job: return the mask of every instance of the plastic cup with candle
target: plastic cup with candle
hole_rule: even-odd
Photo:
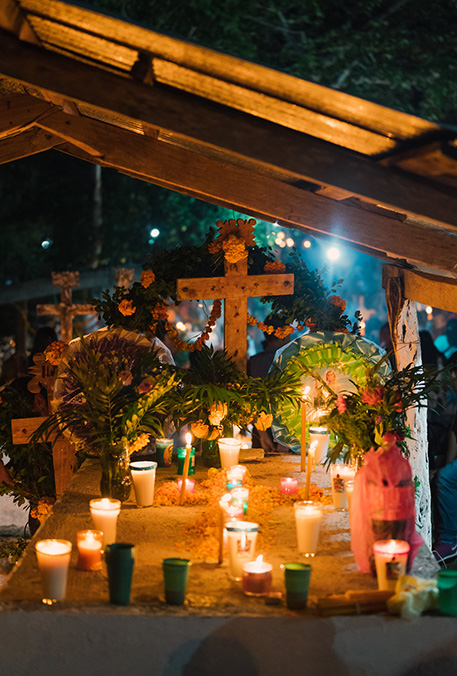
[[[263,556],[261,555],[253,561],[243,564],[242,579],[241,583],[243,592],[247,595],[252,596],[263,596],[268,594],[272,585],[272,565],[263,561]]]
[[[227,480],[239,481],[242,485],[246,477],[247,467],[244,465],[239,464],[232,466],[227,469]]]
[[[107,545],[116,541],[117,522],[121,508],[121,501],[109,498],[101,498],[99,499],[94,499],[90,501],[90,511],[96,529],[103,532],[103,548],[105,549]]]
[[[135,495],[136,503],[138,507],[147,507],[153,505],[156,470],[158,463],[151,461],[135,461],[130,463],[130,469]]]
[[[323,514],[321,506],[317,503],[310,501],[301,501],[295,503],[294,507],[296,527],[298,551],[308,557],[314,557],[317,549],[321,522]]]
[[[77,543],[78,557],[77,568],[81,570],[91,571],[100,570],[102,567],[102,555],[103,535],[102,531],[96,530],[83,530],[77,532]]]
[[[280,490],[282,494],[288,495],[297,493],[298,481],[297,479],[289,477],[282,477],[280,481]]]
[[[348,480],[345,480],[345,488],[348,507],[349,512],[351,509],[352,501],[352,497],[354,489],[354,480],[350,479],[346,479]]]
[[[379,590],[395,590],[397,580],[400,576],[405,574],[410,548],[409,542],[401,540],[381,540],[375,542],[373,546],[373,551],[375,559],[376,571]]]
[[[309,564],[292,562],[294,563],[287,563],[281,566],[284,570],[285,576],[286,598],[286,603],[288,608],[294,610],[300,610],[306,608],[307,603],[309,586],[312,567]]]
[[[225,469],[238,464],[241,445],[241,441],[231,438],[222,438],[218,440],[219,451],[221,463],[221,467]]]
[[[191,563],[188,559],[178,558],[167,558],[163,560],[163,567],[165,594],[166,602],[172,605],[182,605],[185,599],[189,568]]]
[[[194,493],[195,491],[195,480],[191,479],[186,479],[185,485],[185,489],[186,493]],[[181,491],[182,487],[182,479],[178,479],[177,482],[179,491]]]
[[[156,455],[157,463],[159,467],[167,467],[171,466],[172,462],[173,450],[173,439],[169,438],[160,438],[156,440]]]
[[[248,562],[253,560],[255,555],[255,548],[258,531],[258,523],[242,521],[234,521],[227,523],[226,528],[228,536],[229,564],[229,574],[232,579],[238,581],[242,579],[243,565]]]
[[[236,487],[230,491],[232,504],[237,505],[242,505],[244,513],[245,515],[247,510],[249,501],[249,489],[245,487]]]
[[[106,547],[105,556],[107,566],[109,587],[110,603],[125,606],[129,604],[133,571],[135,559],[135,548],[133,544],[127,543],[111,543]]]
[[[345,486],[345,481],[354,479],[355,471],[352,467],[343,463],[334,463],[330,468],[332,488],[333,507],[338,511],[348,511],[348,504]]]
[[[71,542],[65,540],[55,539],[40,540],[36,543],[35,547],[42,584],[42,600],[44,604],[50,605],[54,602],[65,600],[68,572],[72,548]]]
[[[324,427],[314,426],[309,427],[310,444],[316,441],[315,446],[315,463],[320,464],[326,459],[329,443],[329,434],[327,428]]]

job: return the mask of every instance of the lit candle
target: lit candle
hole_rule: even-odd
[[[280,490],[282,494],[293,494],[297,493],[298,480],[294,478],[287,477],[283,477],[280,481],[281,486]]]
[[[323,514],[319,504],[308,501],[301,501],[294,504],[298,551],[308,557],[314,557],[317,547],[321,522]]]
[[[346,480],[345,481],[345,486],[346,496],[348,505],[348,509],[350,512],[352,503],[352,498],[354,487],[354,480],[350,479]]]
[[[243,591],[246,595],[257,596],[264,596],[270,591],[272,583],[272,565],[263,561],[263,556],[259,555],[255,561],[248,562],[243,565],[242,582],[241,581]]]
[[[77,567],[81,570],[87,570],[92,571],[102,569],[102,560],[101,555],[102,549],[103,535],[102,531],[94,530],[77,531],[77,538],[78,560]]]
[[[355,469],[348,465],[341,463],[334,463],[330,468],[332,487],[333,507],[339,511],[343,511],[348,510],[348,505],[345,487],[345,481],[354,479],[355,473]]]
[[[231,504],[232,495],[228,493],[223,496],[219,502],[220,510],[219,548],[218,562],[220,565],[223,561],[223,555],[224,551],[227,547],[227,537],[226,524],[231,521],[243,520],[244,509],[242,505]]]
[[[156,471],[157,463],[152,461],[135,461],[130,463],[130,469],[135,493],[136,503],[138,507],[147,507],[153,504]]]
[[[316,442],[315,449],[315,463],[320,464],[326,458],[328,449],[329,441],[329,434],[327,428],[323,427],[309,427],[310,443]]]
[[[195,487],[195,480],[191,479],[186,479],[185,486],[185,491],[189,493],[194,493]],[[178,479],[177,482],[179,491],[183,490],[182,489],[182,485],[183,481],[182,479]]]
[[[375,558],[376,571],[379,590],[395,590],[397,579],[406,572],[407,561],[410,549],[408,542],[400,540],[395,540],[383,540],[375,542],[373,546],[373,550]]]
[[[305,499],[309,501],[310,489],[311,472],[314,465],[315,452],[316,442],[312,442],[308,449],[306,472],[305,495]]]
[[[116,539],[117,522],[121,507],[121,501],[108,498],[101,499],[94,499],[90,501],[90,511],[96,529],[103,532],[103,549],[109,544],[115,543]]]
[[[37,541],[35,547],[42,583],[42,602],[50,606],[53,602],[64,600],[66,595],[66,590],[68,571],[70,561],[72,546],[71,542],[65,540],[51,539]]]
[[[242,505],[245,515],[247,510],[249,501],[249,489],[245,487],[236,487],[230,491],[232,498],[232,504],[237,505]]]
[[[242,579],[243,565],[248,562],[253,560],[255,555],[255,547],[258,530],[258,523],[239,521],[234,521],[227,524],[226,528],[228,536],[229,562],[229,574],[231,578],[238,581]]]
[[[310,386],[306,386],[303,390],[303,395],[301,401],[301,471],[305,471],[307,466],[306,459],[306,397],[310,390]]]
[[[241,465],[234,465],[226,470],[227,480],[227,490],[229,491],[234,488],[239,487],[243,485],[243,479],[246,469]]]
[[[220,453],[221,467],[225,469],[238,464],[239,460],[239,455],[240,451],[241,443],[240,441],[232,438],[223,438],[218,440],[219,452]]]
[[[186,485],[189,470],[189,466],[192,447],[192,437],[190,433],[187,433],[185,437],[186,441],[186,452],[183,469],[182,475],[182,479],[179,504],[183,505],[185,501]]]

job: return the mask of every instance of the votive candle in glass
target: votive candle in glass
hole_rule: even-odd
[[[324,427],[314,426],[309,427],[310,443],[312,445],[314,441],[315,456],[314,460],[316,464],[320,464],[327,456],[328,447],[329,443],[329,433],[327,428]]]
[[[77,532],[77,539],[78,559],[77,568],[81,570],[93,571],[102,569],[102,551],[103,535],[102,531],[96,530],[83,530]]]
[[[227,469],[233,465],[237,465],[239,461],[239,455],[241,446],[241,442],[232,438],[220,438],[218,442],[221,464],[222,469]]]
[[[245,487],[236,487],[230,491],[232,504],[241,504],[245,515],[248,507],[249,499],[249,489]]]
[[[227,523],[226,527],[228,538],[229,562],[229,574],[232,579],[238,581],[242,579],[243,565],[248,562],[253,560],[255,555],[255,547],[258,530],[258,523],[242,521],[234,521]]]
[[[297,479],[288,477],[282,477],[280,481],[280,490],[282,494],[293,494],[297,493],[298,481]]]
[[[183,475],[184,464],[186,456],[186,451],[187,453],[186,447],[181,447],[177,449],[178,467],[178,475]],[[195,447],[191,447],[190,454],[188,473],[188,475],[195,475]]]
[[[243,483],[245,479],[247,470],[246,466],[238,464],[239,465],[234,465],[230,467],[226,470],[227,476],[227,481],[237,481]]]
[[[94,499],[90,501],[90,511],[96,529],[103,532],[103,550],[107,545],[116,542],[117,521],[121,510],[121,501],[109,498],[101,498],[99,499]]]
[[[250,596],[264,596],[269,593],[272,585],[272,565],[263,561],[263,556],[261,555],[253,561],[248,562],[243,565],[241,586],[244,593]]]
[[[40,540],[36,543],[35,547],[42,584],[42,602],[50,606],[54,602],[65,600],[68,572],[72,548],[71,542],[64,540],[54,539]]]
[[[355,469],[352,467],[343,463],[334,463],[330,468],[332,487],[333,507],[339,511],[348,511],[348,505],[345,487],[345,480],[353,480],[355,475]]]
[[[130,469],[135,495],[136,503],[138,507],[150,507],[153,503],[157,462],[151,461],[134,461],[130,463]]]
[[[185,491],[189,493],[194,493],[195,489],[195,480],[191,479],[186,479],[185,487]],[[181,491],[182,485],[182,479],[178,479],[177,482],[179,491]]]
[[[410,546],[407,541],[390,539],[392,540],[384,540],[376,541],[373,545],[373,551],[375,559],[376,570],[378,586],[378,590],[395,590],[397,579],[406,572],[407,561],[410,550]]]
[[[308,557],[314,557],[317,549],[321,522],[323,515],[321,506],[317,503],[310,501],[301,501],[294,504],[298,551]]]
[[[352,497],[354,489],[354,480],[350,479],[346,480],[345,481],[345,488],[348,507],[349,512],[351,509],[352,501]]]

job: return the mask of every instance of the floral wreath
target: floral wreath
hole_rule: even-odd
[[[323,330],[357,333],[361,313],[355,312],[356,321],[352,323],[345,313],[346,302],[334,292],[343,281],[334,282],[330,289],[326,288],[318,270],[311,271],[294,250],[285,263],[277,259],[270,248],[259,247],[255,242],[253,231],[255,219],[217,221],[218,233],[215,239],[213,229],[209,232],[204,243],[199,246],[184,246],[171,250],[160,250],[147,258],[139,282],[135,282],[130,289],[116,286],[113,294],[105,290],[102,300],[93,300],[95,308],[103,317],[108,326],[119,326],[131,331],[137,331],[155,336],[159,328],[163,328],[178,350],[200,351],[209,338],[221,313],[221,299],[214,299],[204,330],[192,342],[181,339],[176,328],[168,319],[170,299],[177,306],[180,302],[177,297],[177,280],[183,278],[204,277],[222,276],[226,266],[232,266],[247,259],[249,274],[293,273],[294,277],[294,293],[288,296],[266,296],[259,299],[263,303],[271,303],[271,312],[264,322],[248,314],[247,323],[279,338],[283,338],[293,333],[296,327],[299,331],[307,327],[310,331]],[[278,319],[283,322],[282,326],[273,326],[269,321],[269,317]]]

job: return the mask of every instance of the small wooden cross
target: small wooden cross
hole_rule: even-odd
[[[294,274],[280,274],[248,275],[247,258],[235,264],[228,264],[225,260],[225,277],[192,278],[177,280],[177,296],[179,300],[224,299],[224,344],[226,350],[240,370],[246,370],[247,360],[247,297],[286,295],[292,294],[294,289]],[[252,227],[255,221],[250,220],[248,224]]]
[[[61,302],[58,304],[38,304],[36,310],[38,315],[47,315],[60,316],[61,328],[61,340],[68,344],[73,338],[73,317],[80,315],[96,315],[97,313],[93,306],[89,304],[72,304],[72,288],[79,285],[79,272],[70,272],[52,272],[53,285],[61,288]]]

